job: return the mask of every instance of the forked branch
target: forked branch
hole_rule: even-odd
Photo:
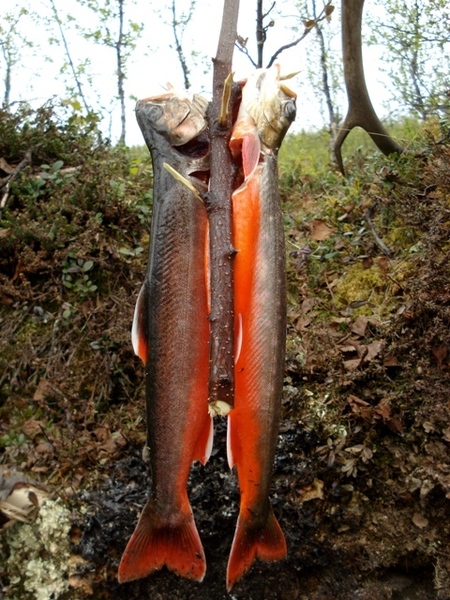
[[[403,148],[390,136],[378,117],[372,105],[367,88],[363,66],[361,30],[364,0],[342,0],[342,38],[344,77],[348,100],[348,111],[343,124],[339,130],[334,145],[334,152],[340,171],[344,174],[344,169],[341,152],[341,147],[348,134],[354,127],[359,126],[368,133],[378,148],[386,155],[403,152]]]

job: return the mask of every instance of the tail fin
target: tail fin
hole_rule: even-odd
[[[227,589],[229,592],[234,585],[250,568],[256,558],[266,561],[274,561],[279,560],[285,557],[287,553],[287,547],[284,535],[271,507],[266,525],[256,527],[252,522],[251,518],[243,518],[241,513],[239,517],[228,563],[227,572]]]
[[[135,530],[130,539],[124,552],[119,566],[118,579],[120,583],[142,578],[161,568],[165,565],[168,569],[181,576],[202,582],[206,571],[205,556],[192,513],[189,504],[187,514],[183,514],[176,520],[171,517],[170,521],[159,518],[155,513],[153,501],[149,499],[141,515]]]

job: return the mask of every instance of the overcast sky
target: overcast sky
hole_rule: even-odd
[[[169,19],[169,13],[155,14],[155,3],[148,0],[138,0],[127,9],[127,18],[144,24],[144,32],[128,64],[126,87],[127,99],[127,141],[129,145],[142,144],[142,138],[134,116],[135,99],[160,93],[164,84],[169,81],[178,87],[183,85],[182,73],[174,50],[169,47],[173,42],[173,35],[170,27],[164,21]],[[33,42],[33,47],[21,49],[22,59],[15,67],[12,82],[11,100],[29,100],[36,106],[51,97],[62,98],[66,96],[64,77],[59,72],[65,57],[63,47],[48,44],[49,36],[60,37],[52,19],[50,0],[2,0],[2,16],[23,6],[39,15],[20,19],[21,38]],[[72,22],[66,21],[64,27],[72,58],[76,64],[89,57],[91,64],[92,88],[85,81],[84,89],[90,103],[105,114],[104,129],[116,141],[120,132],[119,108],[116,99],[115,59],[114,50],[86,42],[75,31]],[[197,0],[196,11],[183,41],[191,72],[192,92],[210,92],[212,84],[212,67],[210,59],[216,52],[223,7],[222,0]],[[298,112],[295,129],[318,129],[324,124],[320,102],[312,91],[307,69],[312,65],[315,48],[315,33],[313,32],[297,46],[283,53],[279,59],[283,72],[300,72],[289,84],[298,94]],[[283,10],[281,15],[274,14],[275,26],[269,29],[265,58],[266,62],[277,48],[299,36],[292,28],[302,25],[293,3],[279,0],[276,6]],[[380,68],[379,47],[365,48],[365,66],[367,82],[373,102],[381,117],[386,116],[387,111],[383,104],[385,86]],[[255,54],[255,0],[241,0],[238,33],[249,40],[249,50]],[[67,12],[73,15],[81,26],[89,27],[94,23],[89,12],[80,10],[75,0],[55,0],[61,17]],[[331,45],[338,59],[340,50],[339,11],[337,7],[331,23],[325,25],[333,35]],[[247,57],[235,49],[234,66],[237,78],[254,69]],[[347,111],[343,93],[340,97],[341,113]],[[3,98],[3,71],[0,65],[0,93]],[[49,16],[50,24],[47,28],[37,20]],[[193,61],[191,54],[194,50],[199,57]],[[178,0],[181,8],[188,0]]]

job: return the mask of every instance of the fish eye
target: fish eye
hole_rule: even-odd
[[[162,115],[163,114],[163,110],[161,106],[160,105],[152,104],[147,104],[147,109],[146,111],[149,119],[153,121],[157,121]]]
[[[296,105],[295,100],[289,100],[284,106],[283,110],[285,118],[291,121],[295,120],[296,112]]]

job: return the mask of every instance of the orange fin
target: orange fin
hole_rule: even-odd
[[[235,345],[234,349],[235,351],[235,355],[234,364],[236,365],[240,357],[242,347],[243,337],[243,320],[242,313],[240,313],[236,315],[235,332]]]
[[[119,567],[118,578],[120,583],[142,578],[165,566],[178,575],[197,581],[202,581],[206,571],[205,556],[190,507],[188,515],[183,515],[174,523],[172,514],[171,523],[163,523],[155,514],[153,502],[149,499],[123,554]]]
[[[241,443],[237,433],[237,428],[235,424],[236,408],[233,408],[228,415],[227,422],[227,442],[226,446],[227,454],[227,459],[230,470],[237,464],[241,461],[241,454],[242,452]]]
[[[261,151],[261,143],[256,130],[244,136],[242,142],[242,159],[244,175],[245,179],[248,179],[252,174],[258,165]]]
[[[193,461],[198,460],[204,465],[210,458],[213,445],[214,430],[213,423],[213,419],[207,414],[204,425],[196,444],[193,455]],[[205,411],[206,413],[206,406]]]
[[[229,559],[227,569],[227,589],[228,593],[234,585],[250,568],[256,558],[266,561],[275,561],[286,557],[287,549],[285,538],[280,526],[271,507],[270,512],[265,526],[255,526],[252,522],[251,518],[244,518],[240,515],[238,521]]]
[[[135,308],[131,334],[132,344],[135,353],[146,365],[148,357],[147,317],[148,295],[147,285],[145,281],[139,293]]]

